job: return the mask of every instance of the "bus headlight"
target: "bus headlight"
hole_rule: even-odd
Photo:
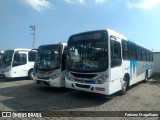
[[[103,76],[101,77],[96,80],[96,84],[102,84],[106,81],[104,77]]]
[[[66,73],[66,79],[72,81],[74,80],[69,73]]]
[[[55,79],[60,75],[57,73],[53,75],[52,78],[53,79]]]

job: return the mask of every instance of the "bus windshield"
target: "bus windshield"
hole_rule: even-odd
[[[108,67],[108,43],[106,42],[98,42],[94,43],[87,43],[75,44],[68,46],[67,51],[66,58],[67,62],[66,63],[66,67],[71,70],[83,72],[99,72],[107,69]]]
[[[43,45],[45,46],[40,46],[38,50],[38,52],[35,64],[36,69],[41,70],[51,70],[60,68],[61,54],[61,47],[63,46],[59,45]]]
[[[6,52],[5,50],[0,60],[0,67],[6,67],[11,66],[12,58],[14,51],[15,50],[7,50]]]

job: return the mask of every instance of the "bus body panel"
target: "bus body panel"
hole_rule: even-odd
[[[109,93],[113,93],[118,91],[121,90],[122,86],[122,78],[123,80],[122,76],[122,72],[119,71],[122,71],[122,66],[119,67],[116,67],[111,69],[111,74],[110,75],[111,79],[110,83],[111,81],[110,86],[109,92],[110,90],[111,92]]]
[[[147,70],[148,70],[148,77],[151,77],[153,73],[153,63],[152,62],[148,62],[136,61],[132,62],[134,61],[130,61],[130,85],[134,84],[141,81],[145,79],[145,75]]]
[[[28,52],[21,52],[20,50],[20,53],[26,55],[26,63],[27,64],[15,66],[13,68],[13,64],[12,66],[11,73],[11,77],[24,77],[28,76],[28,64],[27,63],[29,63],[27,59],[28,57]]]
[[[27,64],[14,67],[12,67],[12,68],[7,74],[6,72],[6,77],[10,78],[14,77],[12,78],[17,77],[27,77],[28,75],[29,70],[32,69],[33,69],[34,63],[35,62],[28,62]]]
[[[28,69],[27,65],[20,65],[22,66],[17,66],[12,68],[10,72],[11,73],[11,77],[24,77],[28,76]],[[6,75],[6,77],[7,77],[7,76]]]

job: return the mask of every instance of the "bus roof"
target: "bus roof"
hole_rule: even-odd
[[[67,42],[65,41],[64,42],[60,42],[58,43],[64,45],[62,46],[67,46]]]
[[[83,32],[71,35],[70,38],[72,36],[81,34],[86,33],[100,31],[106,31],[110,34],[108,35],[114,35],[119,38],[127,40],[127,37],[119,33],[114,31],[111,29],[97,29],[99,30],[95,30],[87,31]]]
[[[109,35],[113,35],[121,39],[127,40],[127,37],[117,32],[112,30],[113,29],[107,29],[107,33],[108,31]]]
[[[9,50],[20,51],[31,51],[31,49],[25,48],[15,48],[13,49],[8,49],[3,51],[5,51]]]
[[[58,45],[67,46],[67,42],[65,41],[63,42],[52,43],[48,44],[40,45],[41,46],[54,45]]]
[[[100,30],[95,30],[87,31],[75,34],[74,34],[69,37],[73,36],[85,33],[94,32],[99,31],[103,31],[103,30],[108,32],[109,35],[112,35],[124,40],[125,40],[131,43],[132,44],[134,44],[143,48],[147,49],[148,48],[144,47],[140,44],[134,41],[131,41],[128,37],[121,34],[111,29],[98,29]]]

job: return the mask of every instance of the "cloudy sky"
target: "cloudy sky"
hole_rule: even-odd
[[[32,43],[33,37],[31,28],[28,27],[32,25],[36,26],[36,46],[44,44],[53,43],[61,41],[67,41],[70,35],[77,33],[91,30],[104,29],[110,28],[122,34],[127,36],[131,40],[137,42],[143,46],[155,51],[160,51],[160,41],[159,37],[160,33],[160,0],[0,0],[0,42],[0,50],[4,50],[14,48],[32,48]]]

